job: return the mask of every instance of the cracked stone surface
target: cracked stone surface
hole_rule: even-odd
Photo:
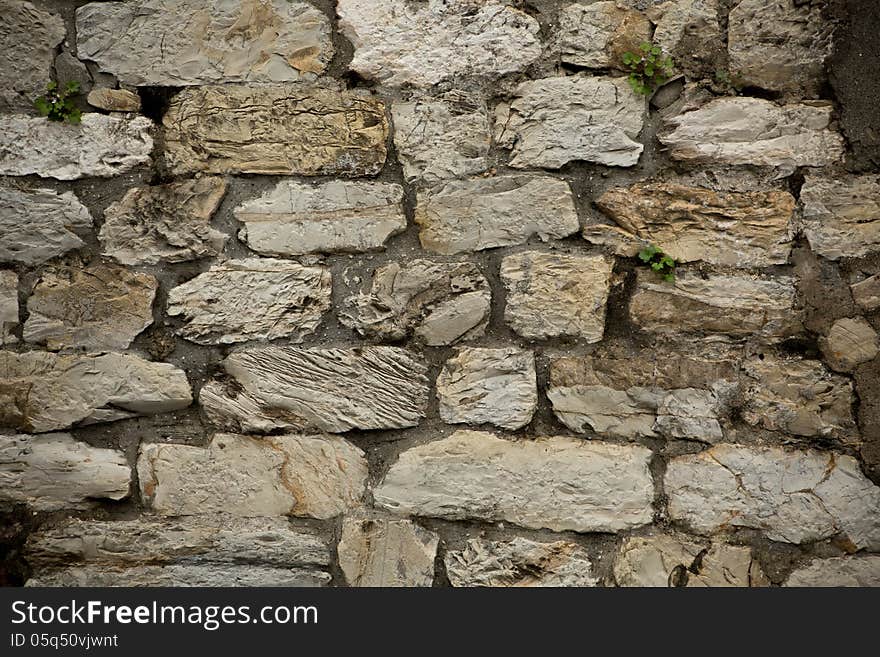
[[[139,112],[141,108],[141,102],[140,98],[136,93],[122,89],[96,88],[89,92],[87,97],[87,101],[91,106],[111,112]]]
[[[828,259],[837,260],[843,257],[862,257],[880,250],[880,176],[875,175],[826,177],[818,175],[807,175],[800,193],[803,232],[814,252]]]
[[[840,372],[851,372],[860,364],[873,360],[880,352],[880,337],[868,321],[861,317],[839,319],[832,326],[827,336],[820,338],[819,343],[825,361],[831,369]]]
[[[872,555],[815,559],[809,563],[794,570],[789,576],[784,585],[788,587],[880,587],[880,556]]]
[[[19,279],[15,272],[6,270],[0,270],[0,346],[13,344],[18,341],[13,332],[19,323],[18,285]]]
[[[647,17],[640,12],[631,10],[614,1],[606,0],[589,4],[568,4],[562,8],[559,21],[559,38],[562,62],[590,68],[613,68],[627,69],[621,58],[625,52],[637,52],[641,43],[651,41],[652,26]]]

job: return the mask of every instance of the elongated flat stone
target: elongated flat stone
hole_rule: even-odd
[[[19,280],[15,272],[0,269],[0,346],[12,344],[18,341],[12,332],[19,322],[18,285]]]
[[[788,587],[880,587],[880,556],[872,555],[852,556],[816,559],[794,570],[789,576],[784,585]]]
[[[549,437],[515,442],[501,439],[489,433],[461,430],[449,437],[403,451],[374,492],[374,503],[397,514],[435,517],[453,520],[470,519],[492,522],[507,521],[527,528],[585,532],[614,532],[644,525],[652,520],[653,485],[648,466],[652,453],[644,447],[613,445],[563,437]]]
[[[807,175],[800,194],[803,231],[814,253],[834,261],[844,257],[859,258],[880,250],[880,176],[874,175],[826,177],[815,175]]]
[[[207,565],[181,563],[173,564],[135,566],[128,568],[86,565],[41,572],[29,579],[25,586],[32,587],[251,587],[315,587],[327,585],[330,580],[329,574],[308,569],[271,567],[257,565],[211,564]]]
[[[390,520],[379,518],[358,516],[345,518],[342,527],[342,534],[338,547],[339,563],[349,585],[359,587],[430,587],[434,579],[434,565],[439,539],[437,535],[407,520]]]

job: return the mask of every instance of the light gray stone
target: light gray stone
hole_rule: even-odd
[[[342,534],[338,547],[339,563],[348,584],[357,587],[431,587],[434,577],[434,566],[439,540],[437,535],[407,520],[390,520],[379,518],[356,516],[345,518],[342,525]]]
[[[244,224],[238,236],[253,250],[266,255],[297,255],[326,252],[361,252],[381,249],[388,238],[403,231],[407,224],[403,208],[403,188],[396,183],[333,181],[312,185],[282,179],[277,186],[260,197],[243,203],[233,211],[235,218]]]
[[[588,4],[573,3],[565,5],[560,12],[558,36],[562,62],[592,68],[625,68],[621,57],[628,52],[638,52],[641,43],[651,41],[652,25],[644,14],[630,9],[613,0],[604,0]]]
[[[820,338],[819,343],[825,361],[831,369],[840,372],[852,372],[858,365],[873,360],[880,352],[880,338],[869,322],[862,317],[840,319],[834,322],[827,335]]]
[[[528,528],[586,532],[615,532],[651,523],[654,489],[648,466],[653,453],[643,447],[606,444],[565,437],[548,437],[515,442],[502,439],[489,433],[461,430],[446,438],[408,449],[402,453],[373,494],[376,505],[400,515],[428,516],[454,520],[470,519],[491,522],[505,521]]]
[[[123,89],[113,89],[101,87],[94,89],[88,93],[87,101],[91,106],[111,112],[139,112],[141,108],[141,101],[138,95],[130,91]]]
[[[18,286],[19,279],[15,272],[7,270],[0,270],[0,346],[14,344],[18,339],[13,335],[13,331],[19,322]]]
[[[329,574],[309,569],[292,569],[254,565],[212,564],[207,565],[181,563],[162,565],[141,565],[125,568],[92,565],[74,566],[58,570],[41,572],[26,581],[28,587],[246,587],[315,587],[327,585],[330,580]]]
[[[832,261],[844,257],[859,258],[880,250],[880,176],[872,175],[832,177],[807,174],[800,194],[803,231],[813,252]]]
[[[873,311],[880,307],[880,274],[875,275],[851,285],[851,290],[854,300],[864,311],[869,312]]]
[[[677,72],[682,72],[690,79],[696,79],[702,75],[714,75],[724,60],[719,50],[723,50],[724,37],[719,20],[720,11],[719,0],[669,0],[648,8],[647,14],[656,25],[651,42],[661,48],[664,53],[672,57]]]
[[[788,587],[880,587],[880,556],[871,555],[816,559],[794,570],[789,576],[784,585]]]

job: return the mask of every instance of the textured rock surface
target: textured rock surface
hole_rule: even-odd
[[[19,280],[14,271],[0,270],[0,346],[16,343],[17,339],[12,333],[19,322],[18,285]]]
[[[815,560],[794,570],[785,582],[787,587],[880,587],[880,556],[867,555],[865,556],[839,557]]]
[[[385,163],[388,126],[383,103],[360,91],[346,91],[304,83],[284,85],[246,86],[233,85],[187,88],[173,98],[163,120],[165,143],[165,164],[172,173],[251,173],[277,175],[374,175]]]
[[[76,232],[83,233],[92,227],[93,220],[88,210],[72,192],[58,193],[49,189],[20,189],[10,186],[0,185],[0,240],[0,262],[9,262],[27,265],[36,265],[68,251],[83,246],[84,242]]]
[[[799,311],[796,307],[795,281],[792,277],[759,278],[738,273],[701,275],[694,271],[677,271],[674,283],[666,282],[650,270],[639,270],[636,290],[630,302],[630,315],[634,323],[643,330],[670,335],[685,333],[722,334],[735,338],[754,338],[773,342],[797,334],[802,328]]]
[[[831,369],[841,372],[850,372],[862,363],[873,360],[880,352],[880,340],[877,333],[868,321],[861,317],[839,319],[832,326],[827,336],[823,336],[819,342],[825,361]]]
[[[565,237],[577,231],[579,224],[570,187],[566,182],[546,176],[515,175],[492,178],[480,178],[450,182],[440,187],[418,194],[415,221],[421,227],[420,236],[422,247],[426,250],[443,254],[449,254],[522,244],[536,235],[542,240]]]
[[[535,19],[496,0],[474,3],[467,0],[430,0],[426,3],[413,4],[402,0],[388,0],[378,5],[372,0],[338,0],[337,5],[341,32],[356,48],[350,68],[363,76],[391,86],[413,85],[419,87],[429,87],[448,79],[462,77],[493,77],[519,70],[538,59],[542,51],[538,37],[539,25]]]
[[[648,14],[656,24],[651,42],[663,48],[664,53],[672,56],[676,70],[694,78],[703,75],[715,73],[722,57],[717,51],[724,38],[719,20],[719,0],[671,0],[649,8]]]
[[[489,433],[461,430],[449,437],[404,451],[374,492],[375,503],[398,514],[436,517],[448,519],[472,519],[493,522],[505,521],[528,528],[586,532],[615,532],[649,523],[652,517],[653,485],[648,465],[652,453],[644,447],[605,444],[564,437],[549,437],[517,442],[501,439]]]
[[[318,572],[308,569],[292,569],[254,565],[214,564],[207,565],[180,563],[161,565],[144,565],[125,568],[85,565],[38,573],[25,584],[30,587],[312,587],[321,586],[330,582],[327,573]]]
[[[880,308],[880,274],[877,274],[852,285],[851,290],[854,301],[864,310],[869,312]]]
[[[407,224],[403,209],[403,188],[398,184],[337,181],[331,181],[313,186],[291,180],[282,180],[276,187],[259,198],[244,203],[233,211],[237,220],[245,224],[239,235],[254,251],[270,255],[297,255],[320,252],[356,252],[380,249],[389,237],[404,230]]]
[[[694,164],[751,165],[784,168],[786,172],[800,166],[826,166],[838,161],[843,153],[843,140],[839,134],[829,129],[832,107],[827,104],[789,104],[780,106],[764,99],[741,97],[717,98],[698,109],[672,116],[666,120],[666,129],[658,135],[660,142],[669,148],[670,154],[674,159]]]
[[[36,511],[52,511],[66,509],[88,508],[93,500],[104,499],[121,500],[129,495],[131,470],[122,451],[98,448],[77,441],[70,434],[56,433],[39,436],[21,435],[0,435],[0,500],[25,503]]]
[[[35,432],[45,432],[68,428],[74,425],[104,422],[180,409],[191,404],[191,392],[185,373],[169,364],[149,362],[134,355],[111,353],[98,356],[64,356],[34,351],[18,354],[0,350],[0,427]]]
[[[182,316],[185,322],[176,334],[199,344],[224,344],[254,340],[270,340],[287,337],[291,343],[300,343],[318,327],[323,316],[330,309],[332,288],[330,271],[322,267],[308,267],[292,262],[267,258],[248,258],[239,260],[231,260],[212,266],[208,271],[169,291],[167,313],[171,316]]]
[[[0,0],[0,111],[33,109],[33,100],[46,92],[46,87],[50,80],[56,49],[65,38],[66,30],[62,18],[22,0]]]
[[[0,115],[0,175],[19,176],[31,175],[62,180],[72,180],[89,176],[108,177],[119,175],[143,164],[149,164],[153,143],[150,133],[154,125],[147,117],[123,118],[92,113],[85,113],[79,126],[48,121],[44,118],[31,118],[21,115]]]
[[[537,406],[536,372],[533,352],[511,348],[497,349],[481,348],[461,348],[455,355],[446,361],[436,383],[440,415],[444,422],[452,424],[490,424],[510,430],[520,429],[530,422]]]
[[[77,50],[80,58],[96,61],[101,71],[114,74],[124,83],[140,86],[171,86],[200,85],[222,82],[284,82],[296,80],[307,74],[321,74],[333,56],[329,21],[321,11],[307,3],[294,0],[243,0],[239,2],[211,0],[136,0],[134,2],[92,3],[79,8],[76,13]],[[154,38],[161,33],[161,48],[157,50]]]
[[[139,96],[133,92],[122,89],[96,88],[89,92],[87,97],[87,101],[91,106],[108,111],[115,112],[139,112],[141,108],[141,101]]]
[[[426,97],[393,104],[394,143],[408,182],[422,181],[429,184],[435,184],[442,180],[482,172],[488,168],[488,154],[491,142],[491,137],[488,113],[484,102],[477,96],[453,90],[436,98]]]
[[[137,466],[142,498],[147,506],[162,515],[175,516],[222,513],[248,517],[289,515],[327,519],[360,505],[367,477],[367,465],[362,451],[340,437],[290,435],[255,437],[227,434],[216,434],[206,448],[172,444],[142,444]]]
[[[788,451],[774,447],[755,447],[721,444],[701,453],[677,457],[670,461],[665,476],[665,490],[669,500],[669,514],[672,519],[684,523],[700,533],[712,533],[738,527],[747,527],[761,530],[772,540],[796,544],[824,539],[842,533],[855,547],[876,550],[880,545],[880,489],[863,476],[856,460],[840,454],[810,450]]]
[[[412,334],[431,346],[441,346],[478,337],[483,333],[489,317],[491,294],[488,282],[477,266],[471,263],[446,263],[427,260],[414,260],[404,264],[393,262],[375,269],[369,290],[345,299],[345,309],[340,309],[340,321],[356,329],[360,334],[385,340],[401,340]]]
[[[589,342],[596,342],[602,339],[604,331],[606,302],[608,297],[613,263],[602,255],[572,255],[532,251],[507,256],[501,261],[500,274],[508,293],[504,314],[505,320],[517,333],[527,338],[538,339],[565,336],[582,338]]]
[[[636,254],[639,240],[655,245],[678,262],[704,261],[712,264],[735,267],[762,267],[786,263],[791,250],[793,231],[791,224],[795,208],[795,200],[790,193],[781,191],[753,192],[720,192],[681,184],[661,183],[638,183],[629,187],[611,189],[596,200],[597,206],[632,236]]]
[[[500,146],[512,148],[511,166],[517,168],[539,167],[557,169],[570,161],[583,160],[609,166],[630,167],[637,163],[644,146],[635,140],[642,128],[646,110],[645,99],[633,92],[625,78],[569,76],[523,82],[516,90],[514,100],[497,106],[495,120],[496,130],[495,137]]]
[[[842,257],[861,257],[880,250],[880,176],[873,175],[834,177],[808,175],[801,190],[803,232],[815,253],[832,260],[836,260]]]
[[[342,432],[354,429],[389,429],[416,426],[424,416],[428,397],[428,384],[425,365],[406,350],[392,347],[366,347],[354,349],[305,349],[278,347],[266,347],[233,353],[223,361],[223,368],[231,381],[218,380],[207,383],[201,390],[199,401],[211,421],[217,425],[243,431],[270,431],[276,429],[318,429],[331,432]]]
[[[586,551],[575,543],[561,541],[543,543],[517,537],[510,541],[469,540],[463,550],[447,552],[444,559],[451,584],[457,587],[594,587],[599,581],[592,573],[592,564]]]
[[[126,349],[137,335],[153,322],[152,306],[159,283],[152,275],[135,272],[120,266],[98,262],[83,268],[60,266],[45,269],[27,302],[28,316],[23,328],[23,339],[28,342],[43,344],[51,351],[78,349],[90,351],[109,351]]]
[[[136,187],[129,190],[121,200],[108,206],[104,213],[105,221],[100,230],[99,237],[105,254],[126,265],[142,264],[173,263],[219,255],[228,238],[225,234],[211,227],[210,222],[226,191],[226,183],[222,178],[204,177],[203,178],[147,187]]]
[[[342,533],[338,548],[340,566],[349,585],[359,587],[431,587],[434,577],[434,565],[439,539],[437,535],[407,520],[391,520],[355,516],[346,518],[342,526]]]
[[[611,0],[605,0],[589,4],[570,4],[563,7],[559,19],[559,41],[562,61],[573,65],[595,68],[625,68],[621,56],[627,52],[636,52],[642,42],[651,42],[651,23],[642,13],[628,9]]]

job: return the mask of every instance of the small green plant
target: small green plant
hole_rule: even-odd
[[[672,77],[674,64],[672,58],[664,55],[661,48],[648,42],[644,42],[640,44],[638,53],[628,52],[624,53],[622,57],[623,62],[631,71],[628,79],[631,86],[636,93],[650,95],[657,88],[668,81]]]
[[[674,282],[675,278],[675,271],[676,263],[674,259],[664,253],[657,247],[652,244],[641,250],[638,254],[639,259],[645,264],[651,267],[651,269],[661,275],[666,282]]]
[[[78,124],[81,120],[81,111],[74,105],[72,97],[79,93],[80,89],[79,83],[74,81],[68,82],[63,90],[59,88],[57,83],[53,81],[47,85],[47,93],[35,100],[34,104],[41,115],[46,117],[51,121],[61,122],[66,121],[72,124]]]

